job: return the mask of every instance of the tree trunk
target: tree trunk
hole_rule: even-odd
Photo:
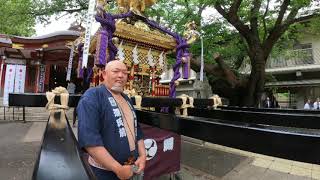
[[[209,64],[205,64],[204,70],[207,75],[216,77],[217,80],[213,81],[209,81],[210,84],[214,93],[218,95],[229,99],[230,105],[235,106],[239,106],[258,107],[260,100],[262,94],[264,90],[265,76],[265,69],[266,59],[264,55],[264,52],[261,47],[259,50],[255,49],[255,51],[260,53],[253,54],[251,60],[252,67],[251,73],[249,78],[238,79],[229,66],[225,64],[220,56],[214,56],[214,60],[218,63],[215,65]],[[191,68],[196,71],[200,71],[200,59],[198,58],[191,59]]]
[[[259,50],[254,56],[250,57],[251,61],[251,72],[249,80],[247,86],[247,92],[242,102],[244,102],[243,105],[245,106],[254,107],[258,107],[260,103],[262,93],[264,92],[265,76],[265,69],[266,59],[262,50]]]

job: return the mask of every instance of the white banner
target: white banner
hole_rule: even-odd
[[[6,69],[5,82],[4,88],[3,103],[4,106],[8,106],[9,100],[9,93],[13,93],[14,91],[14,85],[15,73],[16,65],[8,64]]]
[[[15,81],[14,92],[17,93],[24,93],[25,85],[26,66],[24,65],[16,65],[15,76]]]
[[[71,48],[70,50],[70,54],[69,59],[67,72],[66,81],[70,81],[71,77],[72,69],[73,60],[74,54],[74,48]]]
[[[83,54],[82,67],[87,67],[89,52],[90,42],[91,38],[91,34],[92,24],[94,22],[95,8],[96,0],[90,0],[89,3],[88,14],[87,12],[86,19],[86,27],[85,40],[83,50]]]

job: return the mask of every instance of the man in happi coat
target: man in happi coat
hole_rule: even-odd
[[[129,98],[123,94],[123,90],[126,83],[128,74],[126,65],[119,61],[114,60],[108,63],[105,68],[103,75],[104,80],[102,85],[87,90],[80,100],[77,108],[78,118],[78,140],[80,145],[89,155],[88,161],[98,180],[106,180],[129,179],[136,174],[141,174],[145,168],[146,158],[146,154],[142,132],[137,122],[135,111]]]

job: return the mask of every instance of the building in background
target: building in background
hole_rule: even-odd
[[[66,85],[66,70],[70,53],[70,49],[65,45],[79,37],[79,32],[70,30],[65,31],[60,31],[43,36],[33,37],[20,37],[16,36],[0,35],[0,58],[1,68],[0,70],[1,96],[3,95],[6,79],[7,67],[21,66],[25,66],[26,70],[24,76],[25,85],[24,92],[34,93],[37,92],[44,92],[57,86],[62,85],[62,86]]]
[[[288,51],[290,55],[286,59],[283,55],[278,58],[270,59],[267,64],[266,73],[273,75],[276,81],[272,82],[267,82],[265,87],[271,89],[276,93],[282,107],[285,107],[302,109],[307,99],[311,99],[312,102],[316,100],[317,97],[320,97],[320,37],[310,34],[306,33],[302,39],[295,45],[293,49]]]

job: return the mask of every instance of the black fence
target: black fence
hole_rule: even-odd
[[[179,134],[217,144],[248,151],[282,158],[300,161],[309,163],[320,164],[320,123],[318,114],[309,113],[305,113],[301,111],[287,111],[264,109],[260,111],[256,109],[226,109],[218,110],[208,109],[212,104],[212,100],[196,99],[194,105],[197,108],[188,108],[189,116],[183,116],[167,113],[163,113],[137,110],[138,122],[175,132]],[[79,147],[68,122],[66,127],[62,129],[52,128],[48,122],[44,135],[42,144],[37,162],[34,170],[33,179],[44,180],[49,176],[53,179],[95,179],[89,167],[83,159],[83,153]],[[9,94],[9,106],[25,106],[42,107],[46,105],[47,101],[44,94]],[[147,107],[155,107],[159,109],[163,107],[168,107],[173,109],[182,105],[181,99],[169,98],[143,98],[142,102],[142,106]],[[69,98],[69,106],[74,107],[79,100],[80,95],[71,95]],[[59,104],[59,97],[54,100]],[[56,117],[61,117],[61,114],[55,114]]]
[[[296,113],[292,113],[277,111],[248,111],[227,109],[215,109],[217,110],[212,109],[188,108],[188,115],[208,118],[226,120],[234,122],[239,122],[259,124],[278,126],[289,127],[303,128],[314,129],[320,129],[320,116],[317,114]]]

